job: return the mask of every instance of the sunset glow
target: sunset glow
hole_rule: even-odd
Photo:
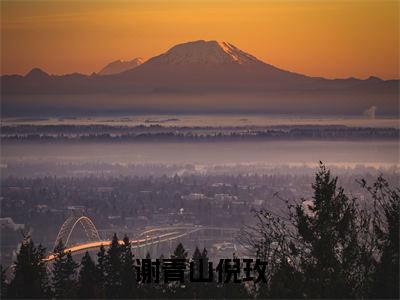
[[[198,39],[227,41],[262,60],[284,69],[308,75],[335,78],[355,77],[364,78],[374,75],[386,79],[399,78],[399,34],[398,1],[291,1],[151,1],[2,1],[1,18],[2,42],[2,74],[24,74],[34,67],[39,67],[53,74],[79,72],[88,74],[99,71],[103,66],[117,59],[129,60],[138,57],[148,58],[166,51],[175,44]]]

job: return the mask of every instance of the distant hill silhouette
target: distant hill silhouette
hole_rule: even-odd
[[[106,66],[100,73],[88,76],[76,73],[65,75],[50,75],[36,68],[24,76],[18,75],[6,75],[1,77],[2,95],[7,103],[3,107],[8,108],[14,106],[7,99],[31,95],[131,95],[135,98],[139,95],[203,95],[207,94],[246,95],[243,99],[255,97],[275,100],[284,97],[282,104],[297,107],[306,105],[311,112],[319,112],[321,108],[337,105],[347,105],[350,113],[361,112],[373,105],[378,107],[378,111],[388,114],[398,111],[397,98],[399,87],[399,80],[382,80],[376,77],[371,77],[365,80],[353,78],[331,80],[320,77],[311,77],[283,70],[262,61],[227,42],[207,41],[200,40],[176,45],[166,52],[142,63],[138,59],[128,62],[116,61]],[[272,107],[258,102],[263,100],[257,100],[259,110],[260,105],[267,111],[277,111]],[[243,110],[237,108],[244,105],[238,103],[233,110]],[[184,107],[185,103],[178,102],[176,107]],[[160,108],[164,102],[160,102],[153,105]],[[252,102],[246,102],[250,111],[252,107]],[[137,101],[132,101],[130,105],[132,109]],[[225,102],[220,102],[218,106],[224,106]],[[190,107],[200,104],[193,102]],[[56,99],[51,105],[56,106]],[[228,102],[226,108],[230,107]]]
[[[111,63],[102,68],[98,74],[101,75],[111,75],[116,74],[130,70],[135,68],[143,63],[145,61],[141,58],[135,58],[135,59],[128,61],[126,61],[118,60]]]

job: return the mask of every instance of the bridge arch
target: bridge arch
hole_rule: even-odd
[[[77,225],[80,224],[84,231],[87,237],[91,241],[100,241],[99,233],[93,222],[89,218],[85,216],[77,216],[71,215],[73,216],[68,217],[61,227],[56,239],[54,246],[54,250],[61,240],[66,248],[67,247],[71,235]]]

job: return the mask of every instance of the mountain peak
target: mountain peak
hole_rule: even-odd
[[[247,64],[262,63],[257,58],[239,49],[230,43],[222,41],[221,42],[213,40],[209,41],[201,40],[189,42],[176,45],[171,48],[165,53],[153,59],[154,62],[170,65],[176,65],[199,64],[204,65],[235,64],[239,64],[243,65]]]
[[[25,77],[32,78],[48,78],[50,75],[39,68],[35,67],[37,68],[34,68],[25,75]]]
[[[133,59],[129,61],[117,60],[110,63],[104,67],[102,69],[98,74],[101,75],[109,75],[121,73],[135,68],[142,64],[144,62],[143,58],[139,57]]]
[[[222,42],[218,42],[219,46],[227,53],[230,55],[233,60],[240,64],[259,62],[259,60],[255,57],[239,49],[235,46],[229,42],[221,41]]]

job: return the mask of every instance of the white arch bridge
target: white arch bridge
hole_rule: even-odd
[[[87,251],[94,250],[102,245],[105,247],[111,246],[111,239],[101,239],[99,232],[92,221],[87,216],[77,216],[71,215],[62,225],[55,241],[54,248],[55,248],[61,240],[65,247],[65,252],[70,252],[73,254],[78,254]],[[233,238],[239,230],[238,228],[230,228],[210,226],[176,225],[169,226],[165,226],[152,228],[144,231],[137,235],[134,239],[130,239],[132,250],[139,250],[142,248],[147,248],[151,246],[158,246],[163,243],[171,243],[172,241],[181,239],[197,233],[205,235],[212,233],[216,233],[227,238]],[[71,245],[70,238],[76,227],[82,228],[88,240],[82,243]],[[54,260],[55,256],[54,252],[50,252],[44,261],[50,261]],[[123,240],[119,240],[119,244],[123,244]]]

